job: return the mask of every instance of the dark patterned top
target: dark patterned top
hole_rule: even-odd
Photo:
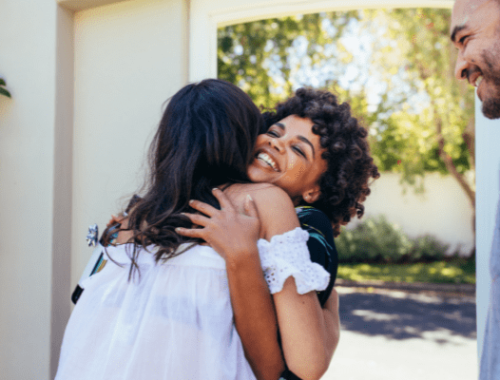
[[[312,261],[321,265],[330,273],[330,281],[328,287],[323,291],[318,291],[318,296],[321,306],[325,306],[324,305],[331,293],[336,278],[338,265],[338,255],[334,244],[333,231],[331,223],[325,214],[321,211],[313,207],[307,206],[296,207],[296,211],[302,228],[308,232],[310,236],[307,242],[308,247]],[[282,374],[279,380],[299,380],[301,379],[287,369]]]
[[[308,247],[312,261],[321,265],[330,273],[330,282],[327,288],[323,291],[318,291],[319,302],[323,306],[330,295],[336,278],[338,266],[338,254],[334,242],[332,225],[330,221],[323,212],[313,207],[307,206],[296,207],[296,211],[302,228],[308,232],[310,236],[307,242]]]

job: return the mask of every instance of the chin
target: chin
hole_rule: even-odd
[[[500,98],[488,98],[483,102],[482,107],[482,114],[489,119],[499,119],[500,117]]]
[[[248,172],[247,170],[248,178],[249,178],[251,182],[257,183],[264,182],[269,182],[269,176],[264,173],[257,168],[255,168],[249,167]]]

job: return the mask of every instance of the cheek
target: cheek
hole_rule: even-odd
[[[296,160],[289,160],[287,170],[289,174],[288,176],[290,181],[297,185],[300,183],[304,182],[306,179],[310,170],[309,169],[304,163],[299,160],[295,159]]]
[[[265,135],[258,135],[257,139],[256,140],[254,151],[255,152],[261,147],[266,144],[267,144],[267,136]]]
[[[302,173],[306,171],[306,166],[294,155],[290,154],[289,159],[288,157],[287,171],[293,173],[297,174],[298,173]]]

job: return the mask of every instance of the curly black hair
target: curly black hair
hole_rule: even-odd
[[[362,203],[370,193],[369,187],[371,178],[375,179],[380,176],[377,166],[373,163],[367,140],[367,130],[359,124],[358,120],[351,115],[351,109],[348,103],[339,104],[336,96],[329,91],[306,88],[301,88],[296,91],[294,96],[277,105],[274,110],[269,110],[263,113],[265,124],[265,132],[271,125],[291,115],[310,119],[314,124],[312,128],[313,133],[320,136],[321,146],[327,150],[321,155],[327,162],[328,167],[326,172],[322,175],[319,182],[321,194],[317,201],[312,204],[302,203],[314,207],[325,213],[331,221],[335,236],[339,235],[341,225],[347,224],[355,214],[360,218],[364,213],[364,207]]]

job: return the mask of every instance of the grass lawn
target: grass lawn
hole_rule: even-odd
[[[379,280],[391,282],[406,282],[443,283],[458,283],[475,284],[475,264],[473,260],[456,259],[448,262],[443,261],[428,263],[396,264],[353,264],[339,263],[338,274],[337,278],[356,281],[371,280]]]

